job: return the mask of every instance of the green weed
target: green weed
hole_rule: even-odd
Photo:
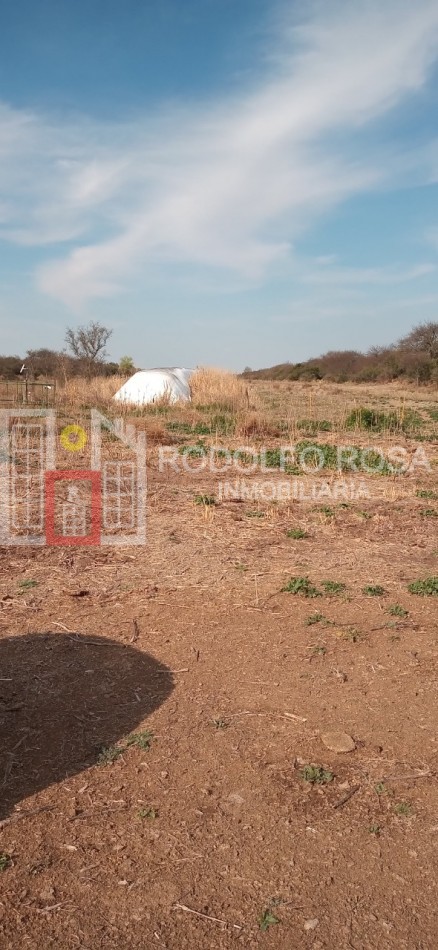
[[[211,721],[217,730],[221,730],[225,729],[229,726],[229,722],[227,719],[223,718],[216,718]]]
[[[324,515],[328,518],[331,518],[335,516],[335,511],[329,506],[318,506],[312,510],[317,511]]]
[[[196,494],[194,497],[194,502],[198,505],[202,505],[207,507],[216,505],[216,501],[215,497],[205,494]]]
[[[319,431],[332,431],[332,423],[327,420],[318,420],[300,419],[296,424],[298,429],[305,430],[311,434],[315,434]]]
[[[287,537],[297,540],[303,539],[308,537],[308,535],[303,529],[299,528],[287,529],[286,533]]]
[[[398,603],[389,607],[388,612],[390,615],[398,617],[403,618],[407,617],[409,612]]]
[[[153,738],[153,734],[148,730],[144,730],[138,733],[135,733],[128,737],[125,744],[125,749],[131,746],[135,746],[142,750],[147,750],[150,748]]]
[[[376,792],[379,796],[385,794],[386,794],[387,790],[385,785],[382,781],[375,784],[374,788]]]
[[[268,930],[270,926],[275,925],[280,923],[280,920],[272,912],[270,908],[265,909],[259,920],[259,929],[264,932]]]
[[[103,746],[100,751],[97,760],[97,765],[106,765],[111,764],[117,760],[123,753],[124,749],[120,747],[114,746],[108,746],[110,747]]]
[[[152,820],[158,817],[158,812],[155,808],[151,807],[146,809],[140,809],[138,814],[141,819],[150,819]]]
[[[412,806],[407,801],[403,801],[398,803],[394,806],[394,812],[398,815],[408,817],[412,814]]]
[[[318,623],[323,623],[325,626],[328,622],[325,617],[322,613],[317,612],[306,618],[305,622],[306,626],[310,626],[314,625]]]
[[[432,576],[412,582],[409,586],[408,589],[410,593],[421,596],[438,596],[438,576]]]
[[[434,500],[438,500],[438,493],[432,490],[428,489],[420,489],[416,491],[416,496],[420,498]]]
[[[308,577],[291,577],[289,581],[281,590],[295,595],[302,595],[307,598],[313,598],[321,595],[321,593],[310,581]]]
[[[303,781],[313,784],[327,784],[333,781],[334,776],[332,772],[320,766],[310,765],[305,765],[300,771],[300,775]]]
[[[322,582],[322,586],[326,594],[333,595],[337,595],[343,593],[346,589],[346,585],[341,582],[336,582],[329,580]]]

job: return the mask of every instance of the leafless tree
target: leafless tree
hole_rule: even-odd
[[[78,327],[77,329],[67,328],[65,338],[65,342],[75,357],[83,361],[87,373],[89,374],[96,368],[96,364],[102,363],[107,355],[105,348],[108,341],[112,334],[112,330],[107,328],[95,321],[91,321],[87,326]]]
[[[418,325],[405,337],[400,340],[398,344],[400,348],[426,353],[432,360],[438,359],[438,322],[429,321]]]

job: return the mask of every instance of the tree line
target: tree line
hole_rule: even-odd
[[[336,382],[386,382],[398,379],[410,381],[420,384],[438,383],[438,322],[425,322],[414,327],[409,334],[388,346],[372,346],[367,353],[351,350],[329,351],[318,357],[299,363],[286,362],[269,368],[254,371],[247,368],[243,375],[247,378],[282,380],[324,380]]]
[[[67,327],[65,335],[65,348],[61,351],[53,350],[49,348],[29,349],[24,356],[0,356],[0,377],[4,379],[12,379],[21,374],[29,378],[66,379],[78,376],[109,376],[118,374],[128,376],[135,372],[135,366],[131,357],[125,355],[117,362],[109,360],[106,347],[113,331],[96,321],[92,321],[86,326],[81,326],[75,329]]]

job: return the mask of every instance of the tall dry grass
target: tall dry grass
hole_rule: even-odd
[[[217,431],[217,439],[234,438],[247,444],[276,439],[294,441],[311,436],[331,443],[341,437],[349,440],[363,438],[360,425],[353,431],[347,423],[350,413],[364,406],[384,412],[394,412],[403,420],[409,408],[423,413],[420,431],[427,440],[438,434],[438,426],[428,411],[437,404],[430,400],[430,393],[409,394],[393,386],[358,387],[353,384],[254,381],[249,383],[229,372],[213,368],[201,367],[194,372],[190,380],[192,402],[171,404],[167,397],[141,407],[113,402],[113,396],[126,380],[121,376],[87,379],[74,378],[56,388],[56,406],[74,421],[80,423],[87,409],[94,406],[106,414],[135,418],[137,426],[147,431],[149,440],[156,443],[185,437],[192,427],[196,435],[196,426],[212,426],[211,432]],[[392,441],[400,435],[389,431],[366,432],[366,439]]]
[[[190,386],[192,394],[192,401],[195,406],[215,406],[220,409],[234,413],[249,407],[249,391],[246,382],[230,372],[214,368],[200,367],[195,371],[190,379]]]
[[[65,385],[59,385],[57,389],[57,403],[66,409],[75,409],[92,406],[100,407],[109,405],[114,395],[126,381],[126,376],[112,376],[110,377],[95,377],[90,379],[77,377],[66,380]]]
[[[248,408],[249,404],[248,385],[231,372],[213,368],[201,367],[194,372],[190,380],[190,387],[192,395],[192,406],[209,406],[213,405],[224,410],[234,412]],[[57,392],[58,402],[67,407],[75,407],[87,405],[99,405],[110,404],[113,397],[118,390],[126,381],[126,377],[119,376],[88,378],[77,377],[67,380],[64,385],[59,385]],[[155,401],[154,405],[169,405],[169,399],[164,395],[162,399]],[[186,404],[180,403],[181,409]],[[118,409],[122,408],[121,404]]]

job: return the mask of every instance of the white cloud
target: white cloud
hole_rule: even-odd
[[[438,266],[430,262],[426,262],[407,267],[368,267],[359,268],[330,266],[332,262],[327,259],[317,259],[315,263],[320,266],[315,267],[309,266],[302,271],[302,279],[304,283],[327,286],[331,285],[341,287],[368,285],[394,285],[406,283],[437,273]]]
[[[27,245],[56,245],[56,257],[38,268],[38,288],[74,307],[92,298],[114,294],[151,263],[179,262],[223,269],[245,280],[260,279],[271,267],[285,267],[291,259],[293,242],[318,215],[351,195],[384,183],[390,173],[373,146],[366,162],[361,152],[367,125],[423,87],[437,50],[438,8],[436,2],[397,0],[327,3],[315,6],[301,24],[283,12],[269,60],[269,73],[258,86],[199,109],[172,108],[125,123],[101,123],[85,120],[56,120],[0,108],[0,236]]]

